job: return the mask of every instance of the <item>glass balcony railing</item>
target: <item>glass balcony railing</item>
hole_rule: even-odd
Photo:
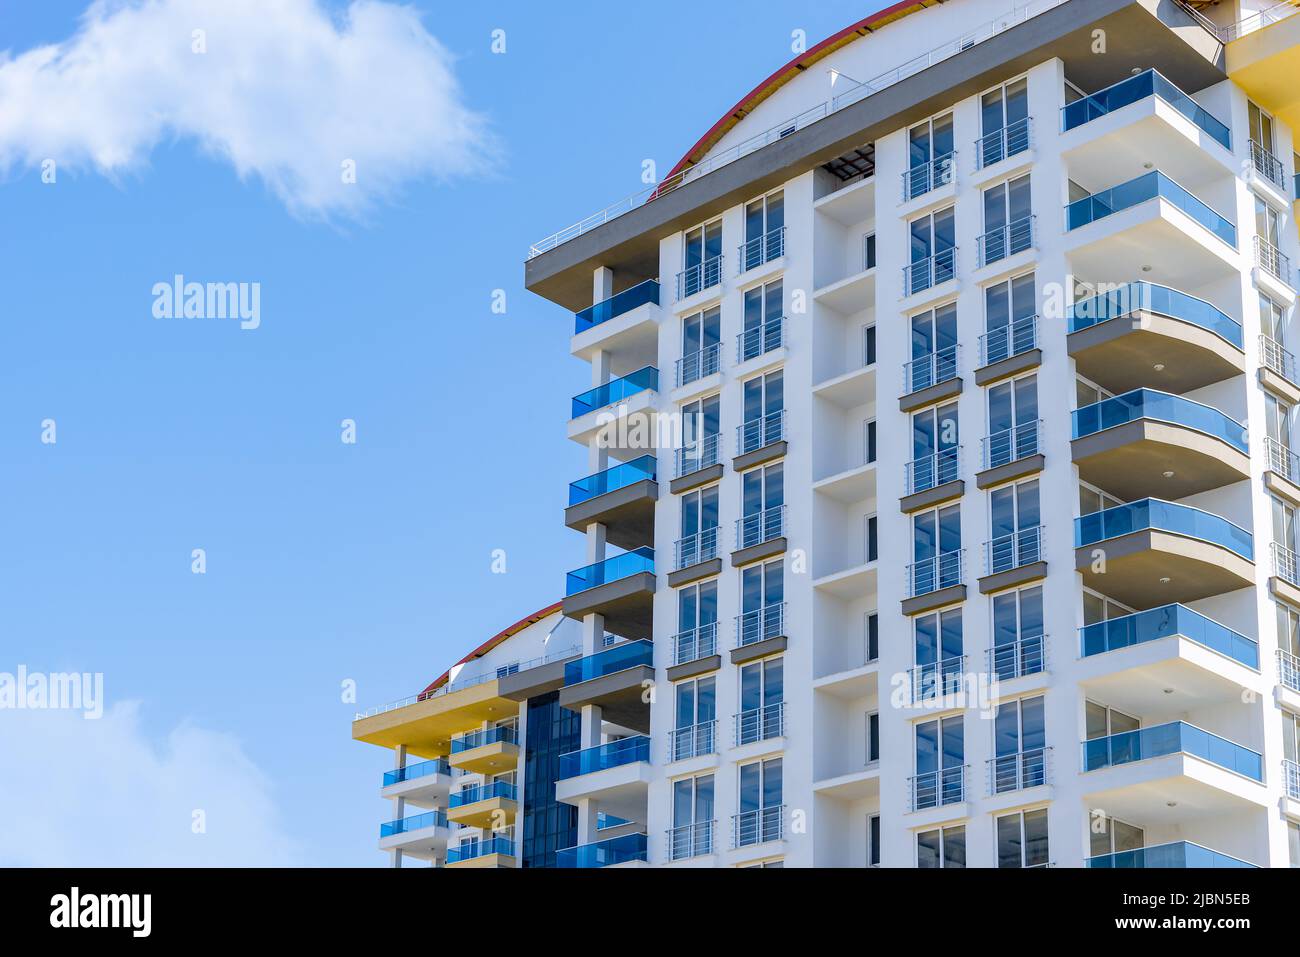
[[[1161,198],[1175,206],[1233,249],[1237,249],[1237,234],[1235,225],[1215,211],[1165,174],[1157,170],[1153,170],[1123,184],[1098,192],[1069,204],[1066,208],[1066,230],[1073,230],[1152,199]]]
[[[566,596],[570,596],[598,586],[643,572],[654,573],[654,550],[646,546],[567,573],[566,580]]]
[[[566,779],[639,762],[648,762],[650,758],[650,739],[646,736],[633,736],[586,749],[564,753],[559,756],[558,779]]]
[[[484,801],[499,798],[505,800],[517,800],[517,793],[516,786],[507,781],[497,781],[468,787],[450,793],[448,801],[449,808],[456,808],[468,806]]]
[[[1062,110],[1063,133],[1143,99],[1154,96],[1159,97],[1194,123],[1231,153],[1232,148],[1229,128],[1203,108],[1198,103],[1155,70],[1151,69],[1067,105]]]
[[[994,228],[977,237],[977,263],[980,268],[1032,248],[1034,244],[1034,227],[1035,217],[1031,215],[1002,226]]]
[[[451,754],[455,755],[487,745],[496,743],[517,744],[517,729],[512,725],[502,725],[478,730],[455,736],[451,740]]]
[[[653,481],[656,477],[657,459],[652,455],[645,455],[631,461],[614,466],[571,483],[569,487],[569,505],[572,506],[609,492],[624,488],[646,479]]]
[[[605,650],[574,661],[567,662],[565,666],[564,682],[566,686],[573,685],[643,665],[650,666],[653,662],[653,643],[649,640],[638,640],[615,645]]]
[[[571,417],[576,419],[588,413],[623,401],[643,391],[657,391],[659,387],[658,370],[650,365],[630,374],[613,380],[574,397],[572,401]]]
[[[1140,419],[1150,419],[1191,428],[1223,441],[1244,453],[1248,453],[1247,430],[1243,425],[1213,407],[1179,396],[1144,388],[1140,388],[1078,409],[1072,413],[1073,427],[1072,438],[1077,439]]]
[[[1082,547],[1141,530],[1159,530],[1210,542],[1231,550],[1247,560],[1253,561],[1253,536],[1243,528],[1217,515],[1189,506],[1148,498],[1095,512],[1075,519],[1075,548]]]
[[[448,828],[448,822],[445,812],[438,810],[428,812],[380,824],[380,839],[431,827]]]
[[[1183,605],[1175,603],[1087,625],[1080,629],[1080,655],[1086,657],[1176,635],[1186,638],[1256,670],[1260,667],[1258,643]]]
[[[1088,772],[1163,756],[1182,753],[1191,755],[1248,778],[1262,783],[1262,756],[1258,753],[1186,722],[1176,721],[1156,726],[1091,739],[1082,743],[1083,771]]]
[[[779,505],[746,515],[736,521],[736,549],[743,549],[779,538],[785,534],[785,505]]]
[[[1177,842],[1118,852],[1087,858],[1087,867],[1092,868],[1254,868],[1254,865],[1190,842]]]
[[[447,858],[447,863],[452,864],[496,854],[504,856],[514,856],[514,844],[511,839],[497,836],[486,840],[473,841],[448,849]]]
[[[561,849],[556,852],[556,868],[596,868],[637,861],[647,861],[647,836],[642,833],[627,834],[590,844]]]
[[[1214,333],[1239,349],[1244,349],[1244,339],[1241,325],[1208,302],[1167,287],[1146,282],[1134,282],[1074,304],[1067,310],[1068,332],[1073,333],[1111,319],[1132,317],[1140,312],[1148,312],[1188,322]]]
[[[383,786],[388,786],[433,775],[450,775],[450,767],[445,759],[437,759],[408,765],[405,767],[386,771],[383,776]]]
[[[659,304],[660,287],[657,280],[647,280],[575,314],[575,334],[581,333],[647,303]]]

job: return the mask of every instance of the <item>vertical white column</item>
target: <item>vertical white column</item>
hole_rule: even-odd
[[[598,705],[584,705],[581,711],[581,724],[579,748],[583,750],[599,746],[602,742],[602,729],[603,719],[602,708]],[[595,800],[588,799],[580,802],[578,808],[577,842],[580,846],[596,841],[598,808]]]
[[[395,761],[394,768],[398,770],[405,769],[407,762],[407,745],[401,744],[395,748]],[[394,815],[393,820],[400,820],[404,817],[405,807],[405,798],[396,796],[393,800]],[[390,853],[392,868],[402,868],[403,852],[400,848],[395,848]]]

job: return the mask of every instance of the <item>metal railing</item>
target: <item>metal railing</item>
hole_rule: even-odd
[[[785,505],[780,505],[750,514],[736,520],[736,549],[742,549],[781,537],[785,532]]]
[[[997,644],[987,650],[988,673],[1000,681],[1005,681],[1033,674],[1038,674],[1046,671],[1046,636],[1041,634],[1018,637],[1014,640],[1003,644]]]
[[[716,720],[710,720],[685,727],[673,729],[670,734],[668,761],[678,761],[703,755],[715,753]]]
[[[1300,12],[1300,7],[1291,0],[1283,0],[1274,6],[1253,13],[1234,23],[1212,30],[1222,42],[1227,43],[1286,19]]]
[[[786,227],[782,226],[755,237],[739,245],[739,270],[741,274],[784,255]]]
[[[720,371],[720,343],[713,343],[694,352],[683,356],[676,361],[676,384],[679,388]]]
[[[963,677],[966,673],[966,656],[958,655],[927,663],[915,665],[908,672],[913,704],[919,704],[954,695],[961,691],[963,684]]]
[[[1297,563],[1297,552],[1284,545],[1274,542],[1271,546],[1274,574],[1283,580],[1294,585],[1300,586],[1300,574]]]
[[[1191,842],[1174,842],[1086,858],[1086,866],[1090,868],[1197,868],[1255,868],[1255,865]]]
[[[1287,797],[1293,800],[1300,800],[1300,764],[1289,759],[1283,759],[1283,778]]]
[[[910,811],[916,811],[963,802],[966,798],[966,793],[968,764],[918,774],[908,779],[908,806]]]
[[[937,351],[912,359],[904,364],[904,383],[905,395],[917,392],[934,385],[954,379],[958,376],[960,344],[953,344]]]
[[[677,274],[676,280],[677,298],[680,301],[721,283],[724,257],[720,255],[688,267]]]
[[[906,595],[910,598],[962,584],[964,579],[964,549],[957,549],[907,565]]]
[[[989,796],[1050,784],[1048,759],[1050,748],[1043,747],[994,757],[987,762]]]
[[[1300,484],[1300,456],[1278,441],[1267,436],[1264,440],[1269,470],[1293,483]]]
[[[902,200],[905,202],[952,183],[955,178],[957,153],[953,151],[918,165],[913,166],[902,173]]]
[[[905,474],[904,493],[909,495],[928,490],[958,479],[961,474],[960,468],[961,446],[955,446],[919,458],[904,464]]]
[[[942,284],[955,278],[957,247],[954,246],[937,252],[926,258],[914,261],[903,267],[904,296],[912,295]]]
[[[673,636],[673,665],[679,665],[709,657],[717,653],[717,621],[701,624],[695,628],[680,632]]]
[[[1020,319],[992,329],[979,337],[979,360],[981,366],[986,366],[1029,351],[1037,347],[1038,316],[1034,315]]]
[[[1277,649],[1277,656],[1279,681],[1283,686],[1294,691],[1300,692],[1300,658],[1283,649]]]
[[[785,438],[784,422],[784,409],[747,421],[737,427],[737,455],[745,454],[775,443]]]
[[[674,542],[674,569],[679,570],[717,557],[718,526],[713,526]]]
[[[732,816],[733,825],[732,846],[738,848],[782,840],[784,836],[785,805],[774,805],[741,812]]]
[[[690,444],[675,450],[675,464],[674,477],[679,478],[716,464],[719,460],[720,434],[712,433],[700,437]]]
[[[734,715],[734,740],[737,747],[761,741],[782,737],[785,733],[785,723],[784,702],[776,702],[756,708],[742,711]]]
[[[1285,179],[1283,163],[1265,146],[1252,139],[1249,144],[1252,164],[1256,171],[1280,189],[1285,189]]]
[[[1040,439],[1042,420],[1032,420],[992,434],[981,440],[981,464],[983,470],[994,468],[1038,454],[1040,447]]]
[[[736,637],[736,647],[742,647],[771,638],[785,636],[784,618],[785,602],[776,602],[754,610],[741,613],[735,617]]]
[[[1028,150],[1031,146],[1030,131],[1032,117],[1026,117],[984,135],[975,141],[976,170],[994,165],[1005,159]]]
[[[383,779],[383,786],[388,786],[433,775],[451,776],[451,768],[445,758],[440,758],[411,764],[384,772]]]
[[[742,363],[780,348],[784,343],[785,316],[779,316],[765,321],[741,332],[737,337],[737,364]]]
[[[710,820],[672,827],[667,832],[667,856],[670,861],[685,860],[693,857],[706,856],[713,853],[716,820]]]
[[[1254,239],[1255,264],[1289,286],[1294,284],[1292,276],[1289,258],[1276,247],[1260,236],[1256,235]]]
[[[1020,529],[985,542],[984,555],[985,575],[997,574],[1039,561],[1042,553],[1043,525]]]
[[[977,266],[982,267],[1004,259],[1033,247],[1036,216],[1030,215],[993,229],[977,237]]]

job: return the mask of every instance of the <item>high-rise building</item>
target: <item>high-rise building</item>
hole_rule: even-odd
[[[589,475],[572,483],[565,523],[586,537],[586,564],[568,574],[563,602],[478,650],[444,695],[357,720],[354,736],[399,750],[386,793],[476,827],[405,843],[415,856],[534,865],[1006,867],[1286,866],[1300,864],[1300,461],[1291,449],[1300,377],[1294,363],[1300,105],[1300,4],[1143,0],[926,0],[892,5],[802,53],[723,114],[662,182],[532,246],[526,267],[527,288],[576,314],[570,352],[590,362],[592,387],[574,398],[567,437],[589,449]],[[469,791],[403,779],[407,753],[477,774]],[[539,635],[561,620],[567,654],[543,652]]]

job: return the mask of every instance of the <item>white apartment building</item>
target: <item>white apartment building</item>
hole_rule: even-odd
[[[571,487],[565,523],[586,538],[585,566],[569,573],[560,609],[579,647],[561,663],[518,669],[516,700],[542,695],[579,719],[557,765],[533,764],[574,818],[558,866],[1219,867],[1300,865],[1300,530],[1300,463],[1292,449],[1300,375],[1295,366],[1297,126],[1300,121],[1300,5],[1119,0],[954,0],[896,4],[806,51],[730,110],[660,184],[533,246],[526,267],[528,288],[576,313],[571,352],[591,362],[591,389],[575,397],[567,437],[589,449],[588,474]],[[398,749],[399,767],[423,723],[480,735],[500,721],[445,696],[436,717],[395,708],[382,732],[360,717],[353,736]]]

